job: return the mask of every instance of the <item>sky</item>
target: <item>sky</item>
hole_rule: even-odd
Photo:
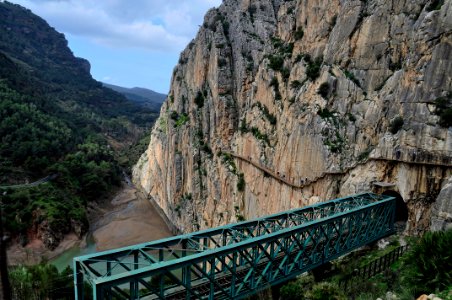
[[[91,73],[96,80],[126,87],[141,87],[148,88],[161,93],[168,93],[172,71],[177,63],[180,53],[195,35],[203,21],[204,15],[209,8],[216,7],[221,4],[221,0],[9,0],[27,8],[44,19],[59,32],[64,33],[69,42],[69,46],[76,56],[88,59],[91,64]]]

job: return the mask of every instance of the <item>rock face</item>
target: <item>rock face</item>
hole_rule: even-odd
[[[436,201],[433,205],[432,209],[431,230],[435,231],[446,230],[452,228],[452,178],[449,178],[448,182],[441,191]]]
[[[162,107],[160,118],[152,130],[150,145],[133,170],[135,183],[157,202],[180,230],[191,231],[307,205],[341,196],[372,190],[374,182],[391,182],[408,206],[409,214],[407,232],[418,233],[429,228],[432,205],[451,174],[452,132],[444,112],[451,106],[452,74],[452,1],[398,0],[292,0],[225,0],[220,7],[209,11],[196,37],[181,54],[179,63],[174,69],[169,97]]]

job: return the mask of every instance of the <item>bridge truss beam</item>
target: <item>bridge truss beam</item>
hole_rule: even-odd
[[[94,299],[238,299],[248,296],[273,285],[281,283],[364,245],[377,240],[394,232],[395,198],[367,193],[330,201],[253,220],[115,250],[74,258],[75,291],[77,299],[83,299],[83,282],[86,281],[92,286]]]

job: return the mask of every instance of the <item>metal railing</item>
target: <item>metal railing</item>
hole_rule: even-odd
[[[339,283],[339,286],[346,290],[347,290],[360,284],[365,280],[370,278],[386,270],[396,261],[409,249],[409,245],[404,245],[406,246],[401,246],[384,255],[361,267],[356,269],[350,274],[346,275]]]

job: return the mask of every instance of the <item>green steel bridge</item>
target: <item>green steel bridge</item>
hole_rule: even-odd
[[[366,193],[333,200],[252,220],[141,244],[74,258],[74,275],[76,300],[88,299],[84,292],[92,287],[92,299],[241,299],[273,285],[280,284],[362,246],[394,233],[394,224],[396,209],[396,201],[394,197],[369,193]]]

